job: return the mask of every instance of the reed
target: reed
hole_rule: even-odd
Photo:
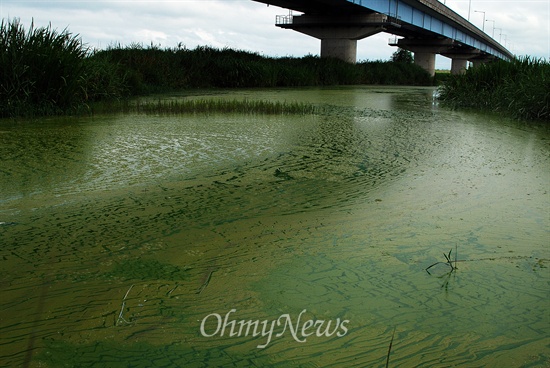
[[[200,113],[231,113],[254,114],[298,114],[302,115],[315,114],[320,112],[321,107],[311,104],[296,102],[285,102],[261,100],[250,100],[246,99],[240,100],[208,99],[186,99],[182,100],[159,100],[155,102],[146,102],[138,100],[135,105],[128,108],[128,112],[133,112],[145,114],[170,115],[177,114]]]
[[[96,57],[95,52],[85,57],[85,67],[81,77],[82,85],[82,90],[84,94],[84,98],[83,102],[87,103],[101,101],[115,101],[123,99],[133,94],[133,89],[136,85],[136,82],[132,82],[131,77],[119,64],[113,63],[104,58]]]
[[[391,351],[394,339],[395,333],[396,328],[394,327],[392,334],[392,336],[389,345],[387,354],[385,367],[388,368],[389,366]]]
[[[200,294],[208,285],[212,277],[212,274],[216,271],[214,270],[210,270],[205,280],[201,286],[196,292],[196,294]]]
[[[472,108],[500,112],[518,119],[529,120],[539,120],[550,121],[550,63],[541,59],[536,59],[528,57],[522,57],[509,62],[505,61],[498,61],[470,68],[464,74],[450,77],[440,89],[440,99],[446,104],[455,108]]]
[[[453,249],[450,250],[448,254],[443,254],[446,260],[446,262],[438,262],[434,263],[426,268],[427,273],[430,274],[429,269],[439,264],[445,264],[450,267],[450,269],[449,274],[457,269],[456,265],[458,261],[457,258],[457,245],[456,248],[455,254],[455,258],[454,262],[455,264],[453,267],[453,262],[451,258],[452,250]]]
[[[433,78],[423,69],[419,66],[411,63],[384,61],[365,61],[357,64],[357,66],[362,69],[361,84],[392,85],[433,85]]]
[[[129,324],[130,322],[126,320],[123,316],[124,311],[126,304],[125,302],[127,297],[134,285],[132,284],[127,291],[123,299],[122,300],[121,309],[119,313],[118,318],[114,324],[118,326],[122,322]]]
[[[284,87],[337,85],[372,84],[431,85],[433,80],[423,69],[413,64],[387,61],[363,61],[356,64],[351,64],[337,59],[323,58],[310,55],[300,58],[285,57],[281,58],[274,58],[262,56],[257,53],[225,48],[219,49],[206,46],[200,46],[194,49],[188,49],[184,47],[162,49],[156,45],[146,46],[134,44],[126,47],[116,45],[97,53],[95,57],[105,59],[122,67],[127,74],[127,79],[133,83],[130,89],[137,94],[174,90],[185,88],[231,88]]]
[[[327,106],[320,106],[308,103],[279,101],[257,100],[251,100],[245,99],[241,100],[207,99],[200,99],[158,100],[155,101],[139,99],[135,100],[128,99],[124,99],[113,101],[101,101],[89,104],[80,112],[84,115],[95,115],[121,113],[126,114],[167,115],[198,114],[232,113],[249,114],[280,115],[292,114],[293,115],[307,115],[327,113],[331,108]]]
[[[53,114],[73,108],[79,104],[83,97],[82,83],[81,79],[84,67],[84,60],[87,50],[78,38],[67,31],[58,32],[50,27],[35,28],[32,22],[27,32],[19,21],[19,19],[10,21],[1,20],[0,29],[0,85],[0,116],[23,115],[31,113],[44,114]]]

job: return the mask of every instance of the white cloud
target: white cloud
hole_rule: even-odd
[[[167,40],[168,36],[163,32],[156,31],[148,29],[137,30],[136,35],[141,39],[145,39],[149,40],[154,44],[161,44]]]

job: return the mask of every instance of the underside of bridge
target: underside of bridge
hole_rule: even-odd
[[[286,19],[278,18],[278,26],[284,28],[291,29],[316,38],[321,39],[321,57],[331,57],[338,58],[351,63],[355,63],[357,56],[357,40],[365,38],[384,31],[389,24],[388,16],[375,13],[364,13],[353,15],[334,15],[330,16],[322,15],[310,15],[292,16],[291,22],[287,22]]]
[[[451,38],[440,35],[418,24],[418,15],[413,11],[411,23],[403,22],[397,13],[390,15],[376,12],[361,5],[364,1],[322,0],[252,0],[298,11],[303,15],[277,16],[276,23],[278,27],[293,30],[317,38],[321,40],[321,57],[331,57],[338,58],[351,63],[355,63],[357,56],[357,41],[381,32],[386,32],[403,38],[395,40],[389,44],[414,52],[415,63],[427,70],[431,75],[435,75],[435,58],[437,53],[452,59],[451,73],[456,74],[464,71],[468,62],[481,63],[495,58],[488,53]],[[424,6],[427,15],[422,15],[422,24],[439,12],[452,12],[442,4],[433,0],[418,0],[415,6]],[[455,12],[450,19],[451,23],[456,22],[458,16]],[[411,2],[413,0],[391,0],[397,4],[397,1]]]
[[[328,15],[339,14],[351,14],[359,12],[369,12],[366,8],[349,2],[344,3],[340,0],[320,0],[316,1],[306,0],[271,0],[273,1],[265,0],[253,0],[268,4],[272,4],[276,6],[297,11],[302,13],[315,15],[316,14]]]
[[[321,57],[331,57],[340,59],[355,64],[357,57],[357,41],[381,32],[387,32],[404,36],[410,33],[395,19],[384,14],[369,12],[360,12],[356,14],[315,15],[307,14],[292,16],[281,16],[277,17],[276,25],[281,28],[290,29],[317,38],[321,40]],[[483,62],[493,59],[488,55],[483,55],[481,51],[444,37],[435,37],[427,32],[419,37],[417,32],[415,37],[406,37],[389,42],[391,46],[396,46],[414,53],[415,63],[428,71],[431,76],[435,75],[435,59],[437,53],[452,59],[451,70],[452,75],[462,73],[466,68],[469,60],[476,60],[476,62]]]
[[[483,54],[480,50],[470,47],[464,45],[459,42],[446,38],[404,38],[394,40],[390,45],[399,47],[414,53],[414,62],[425,69],[433,76],[435,73],[435,58],[437,53],[451,59],[451,74],[458,74],[462,73],[466,70],[468,61],[473,61],[476,63],[482,63],[495,59],[489,55]]]

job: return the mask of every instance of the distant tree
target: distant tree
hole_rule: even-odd
[[[394,52],[391,58],[391,62],[410,64],[414,62],[413,56],[411,52],[400,48],[397,48],[399,49],[395,52]]]

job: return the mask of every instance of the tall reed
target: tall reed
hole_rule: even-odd
[[[279,58],[264,57],[256,53],[224,48],[220,49],[204,46],[188,49],[184,47],[162,49],[153,45],[145,47],[137,43],[126,47],[114,46],[100,52],[95,56],[103,58],[123,67],[133,83],[130,89],[138,94],[143,93],[185,88],[235,88],[313,86],[332,85],[375,84],[430,85],[434,81],[423,69],[413,64],[384,61],[364,61],[354,65],[337,59],[327,59],[310,55],[300,58],[285,57]]]
[[[15,19],[10,22],[2,20],[0,27],[0,116],[22,115],[31,113],[50,114],[76,107],[83,98],[82,77],[84,66],[84,58],[87,51],[78,38],[66,31],[58,32],[50,27],[35,28],[32,22],[29,30],[25,31],[19,20]]]
[[[450,77],[440,89],[440,99],[451,106],[456,107],[476,108],[504,113],[518,119],[539,120],[550,121],[550,63],[541,59],[536,59],[529,57],[522,57],[509,62],[505,61],[498,61],[469,68],[464,74]]]

